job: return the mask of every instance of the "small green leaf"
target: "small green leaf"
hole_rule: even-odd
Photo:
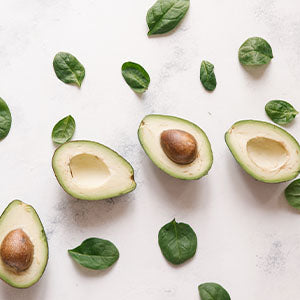
[[[106,269],[116,262],[119,258],[119,252],[115,245],[109,241],[97,238],[89,238],[82,242],[82,244],[74,249],[68,250],[68,252],[73,259],[78,263],[83,266],[87,268],[97,270],[101,270]]]
[[[201,300],[229,300],[231,299],[229,294],[228,293],[223,287],[216,283],[206,283],[199,285],[199,287],[198,288]]]
[[[241,45],[241,46],[239,50],[239,60],[241,64],[251,66],[257,66],[266,64],[270,62],[270,61],[273,57],[272,49],[270,45],[267,41],[262,38],[258,37],[253,37],[248,39]]]
[[[70,84],[74,84],[80,87],[83,80],[85,76],[85,70],[83,66],[72,54],[64,52],[60,52],[56,54],[54,58],[53,65],[55,72],[58,78],[65,83]]]
[[[162,253],[168,261],[174,264],[180,264],[191,258],[195,255],[197,247],[197,237],[195,233],[191,227],[187,224],[183,223],[177,223],[174,218],[170,223],[165,225],[160,229],[158,237],[159,245],[161,249]]]
[[[175,28],[178,24],[183,18],[187,12],[189,8],[190,2],[189,0],[159,0],[148,10],[146,18],[149,29],[148,35],[158,34],[162,34],[170,31]]]
[[[74,118],[70,115],[60,120],[54,127],[52,133],[52,141],[58,144],[62,144],[70,140],[72,137],[74,133],[76,125],[75,122]]]
[[[143,93],[147,90],[150,83],[150,77],[146,70],[140,65],[136,63],[132,62],[125,62],[122,66],[122,74],[126,82],[132,89],[134,91],[137,93]]]
[[[300,209],[300,179],[296,179],[298,180],[295,180],[291,183],[288,186],[285,190],[285,197],[289,204],[293,207],[297,209]]]
[[[9,108],[6,103],[1,97],[0,100],[0,140],[5,138],[8,134],[10,130],[11,126],[12,120],[11,114]]]
[[[289,123],[295,118],[298,113],[292,105],[285,101],[281,100],[272,100],[267,103],[265,107],[265,111],[272,121],[280,125],[285,125]]]
[[[216,88],[217,83],[216,81],[216,77],[214,71],[214,65],[207,61],[202,61],[200,71],[200,79],[203,85],[207,90],[212,91]]]

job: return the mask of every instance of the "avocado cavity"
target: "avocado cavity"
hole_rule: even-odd
[[[110,172],[106,164],[97,156],[89,154],[84,153],[75,156],[71,158],[69,166],[74,182],[78,187],[85,188],[95,188],[105,183],[109,178]]]
[[[280,142],[269,138],[263,137],[256,137],[251,139],[247,143],[247,149],[248,155],[252,162],[262,169],[271,171],[279,169],[285,165],[289,158],[288,152],[284,145]]]

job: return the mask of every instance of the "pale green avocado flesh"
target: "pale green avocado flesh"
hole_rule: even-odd
[[[225,135],[225,140],[232,154],[236,160],[245,171],[257,180],[270,183],[275,183],[287,181],[297,177],[300,171],[300,147],[296,139],[283,129],[273,124],[261,121],[251,120],[245,120],[234,123]]]
[[[114,151],[107,147],[96,142],[88,141],[71,141],[60,146],[55,152],[52,159],[52,166],[57,179],[59,183],[66,192],[77,199],[88,200],[100,200],[119,196],[130,192],[134,190],[136,186],[134,179],[134,171],[130,164],[122,157]]]
[[[156,166],[169,175],[184,180],[194,180],[199,179],[208,173],[213,163],[213,156],[210,143],[204,131],[195,124],[187,120],[172,116],[151,114],[153,115],[148,115],[141,121],[138,132],[138,137],[141,145],[148,156]],[[164,151],[161,145],[161,136],[163,132],[169,130],[180,130],[188,133],[195,138],[197,145],[197,151],[195,160],[187,164],[179,164],[171,160]]]
[[[0,217],[0,245],[2,246],[3,241],[8,234],[14,230],[21,229],[29,238],[33,246],[33,254],[31,264],[26,270],[18,272],[5,263],[1,255],[0,258],[0,278],[11,286],[18,288],[28,288],[37,282],[42,275],[46,267],[48,260],[48,245],[43,226],[34,208],[18,200],[14,200],[9,204]]]

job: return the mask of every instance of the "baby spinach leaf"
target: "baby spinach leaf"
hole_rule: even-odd
[[[300,209],[300,179],[296,179],[298,180],[295,180],[291,183],[288,186],[285,190],[285,197],[289,204],[293,207],[297,209]]]
[[[6,103],[1,97],[0,100],[0,140],[6,137],[10,131],[12,119],[11,114],[9,108]]]
[[[267,41],[262,38],[258,37],[253,37],[248,39],[241,45],[241,46],[239,50],[239,60],[241,64],[250,66],[254,66],[263,65],[269,63],[270,61],[273,57],[272,49],[270,45]]]
[[[72,137],[74,133],[76,125],[75,122],[74,118],[70,115],[60,120],[54,127],[52,133],[52,141],[58,144],[62,144],[70,140]]]
[[[187,224],[183,223],[177,223],[174,218],[170,223],[163,226],[159,231],[158,240],[162,253],[168,261],[174,264],[180,264],[193,257],[195,254],[197,247],[197,237],[195,233],[191,227]]]
[[[214,65],[207,61],[202,61],[200,69],[200,79],[203,85],[207,90],[212,91],[216,88],[216,77],[214,71]]]
[[[85,76],[85,69],[81,63],[72,54],[64,52],[60,52],[56,54],[54,58],[53,65],[55,72],[58,78],[65,83],[70,84],[74,84],[80,87],[83,80]]]
[[[201,300],[229,300],[231,299],[228,293],[223,287],[216,283],[206,283],[199,285],[199,287],[198,288]]]
[[[157,0],[157,2],[148,10],[146,19],[149,29],[148,35],[160,34],[168,32],[175,28],[185,15],[189,8],[190,2],[189,0]]]
[[[265,111],[272,121],[280,125],[284,125],[289,123],[295,118],[298,113],[292,105],[285,101],[281,100],[272,100],[267,103],[265,107]]]
[[[136,63],[132,62],[125,62],[122,66],[122,74],[126,82],[132,89],[134,91],[137,93],[143,93],[147,90],[150,83],[150,77],[146,70],[140,65]]]
[[[78,263],[83,266],[90,269],[99,270],[105,269],[109,267],[117,261],[119,257],[119,252],[115,245],[109,241],[97,238],[89,238],[82,242],[82,244],[74,249],[68,250],[68,252],[73,259]]]

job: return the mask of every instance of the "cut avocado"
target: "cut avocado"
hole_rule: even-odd
[[[13,287],[22,288],[26,288],[31,286],[39,280],[43,273],[46,267],[48,259],[48,247],[47,240],[42,223],[33,207],[18,200],[14,200],[9,204],[0,217],[0,278]]]
[[[266,122],[253,120],[244,120],[235,123],[225,134],[225,140],[232,154],[236,160],[245,171],[256,179],[264,182],[275,183],[287,181],[296,177],[300,171],[300,147],[297,141],[288,132],[277,126]]]
[[[60,146],[55,152],[52,159],[52,166],[57,179],[59,183],[66,192],[77,199],[88,200],[100,200],[119,196],[130,192],[135,189],[136,185],[134,178],[134,171],[130,164],[122,157],[114,151],[107,147],[96,142],[88,141],[71,141]]]
[[[196,180],[207,174],[211,167],[213,160],[213,156],[210,143],[204,131],[192,122],[177,117],[164,115],[157,115],[153,114],[145,117],[140,124],[138,132],[138,137],[142,147],[146,153],[156,166],[171,176],[185,180]]]

